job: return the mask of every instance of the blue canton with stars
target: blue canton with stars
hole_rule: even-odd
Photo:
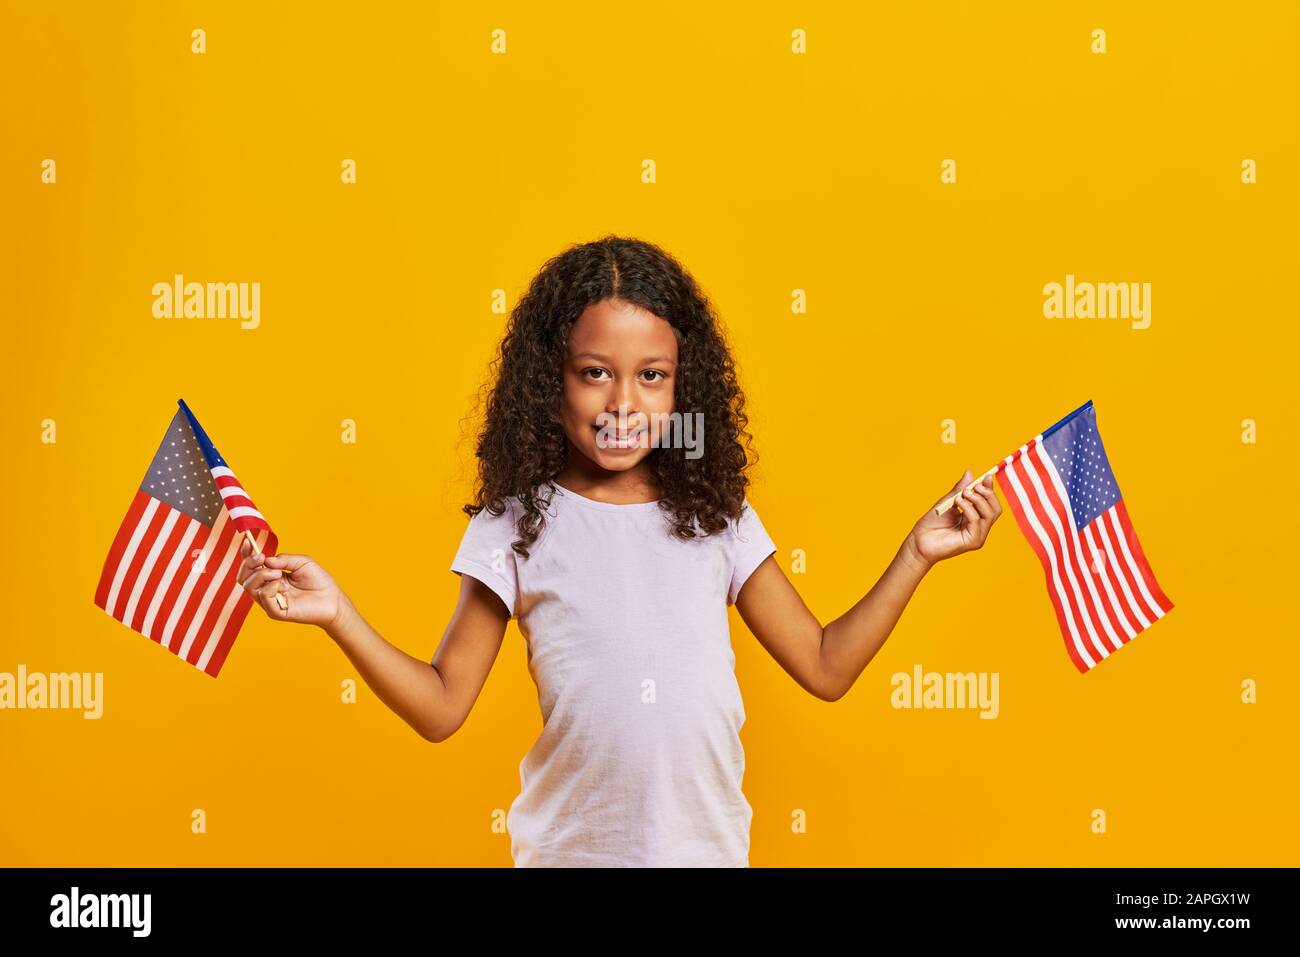
[[[184,412],[178,409],[140,487],[147,494],[211,527],[220,513],[223,502],[199,444]]]
[[[1118,502],[1121,495],[1096,426],[1095,409],[1088,403],[1057,426],[1043,439],[1042,446],[1049,455],[1066,488],[1076,528],[1081,530]]]
[[[199,447],[210,468],[223,467],[229,467],[217,450],[196,418],[183,400],[178,400],[178,404],[187,419]]]

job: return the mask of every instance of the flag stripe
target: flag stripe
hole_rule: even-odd
[[[227,512],[223,509],[219,514],[202,547],[200,554],[194,558],[185,576],[168,617],[160,642],[165,647],[171,650],[173,636],[188,608],[191,595],[204,570],[227,527]]]
[[[138,630],[138,626],[134,622],[138,610],[142,613],[140,606],[140,599],[151,577],[153,577],[158,558],[171,535],[180,513],[162,503],[159,510],[162,517],[161,525],[154,534],[151,530],[148,552],[142,565],[134,580],[129,599],[121,619],[129,627]]]
[[[230,511],[232,517],[240,529],[269,528],[269,524],[242,487],[233,472],[226,466],[215,466],[211,470],[223,503]]]
[[[233,608],[224,630],[216,645],[212,655],[205,667],[206,671],[214,676],[218,673],[228,654],[241,627],[244,620],[254,604],[252,597],[246,592],[242,592]]]
[[[188,596],[187,586],[195,565],[200,559],[210,539],[213,529],[199,522],[199,527],[193,539],[188,543],[184,554],[180,556],[180,563],[160,606],[155,621],[155,628],[160,630],[155,639],[153,631],[149,636],[165,647],[169,647],[168,637],[166,627],[183,596]]]
[[[183,610],[178,619],[172,638],[176,652],[181,657],[187,660],[191,640],[191,625],[196,617],[201,617],[201,612],[205,612],[209,599],[209,586],[215,582],[216,571],[224,565],[226,557],[239,533],[228,517],[224,522],[220,535],[214,535],[210,542],[212,547],[203,560],[202,570],[196,578]]]
[[[207,587],[195,610],[180,651],[180,655],[191,663],[196,663],[197,654],[194,650],[196,646],[196,639],[207,621],[209,615],[216,611],[215,603],[224,601],[232,582],[238,584],[234,580],[238,565],[239,551],[242,536],[232,524],[230,528],[231,532],[228,543],[225,547],[220,564],[215,574],[211,576]]]
[[[244,524],[252,524],[243,520],[252,519],[259,523],[254,527],[266,527],[264,517],[255,508],[241,507],[230,508],[231,518],[244,521]]]
[[[1118,566],[1127,581],[1135,608],[1139,611],[1143,618],[1150,623],[1158,618],[1152,603],[1144,598],[1140,572],[1136,568],[1123,540],[1124,536],[1115,515],[1112,513],[1104,517],[1105,522],[1117,559]]]
[[[165,523],[169,509],[165,503],[159,502],[140,539],[134,550],[118,593],[114,616],[124,623],[128,623],[131,609],[131,596],[140,581],[153,546]],[[142,525],[146,524],[142,517]]]
[[[1132,567],[1136,569],[1139,588],[1144,599],[1148,604],[1154,616],[1158,619],[1171,609],[1172,605],[1159,587],[1141,549],[1136,533],[1128,516],[1125,504],[1121,500],[1112,519],[1121,548]]]
[[[1101,521],[1094,523],[1094,531],[1101,537],[1109,559],[1108,563],[1114,571],[1114,576],[1124,596],[1127,609],[1140,625],[1139,631],[1147,629],[1152,623],[1133,591],[1134,586],[1130,571],[1120,556],[1112,528],[1107,517],[1103,516]]]
[[[224,638],[227,625],[234,612],[237,603],[245,598],[252,599],[239,583],[238,578],[239,562],[232,567],[229,577],[234,586],[225,590],[226,599],[211,625],[204,629],[208,637],[195,663],[201,670],[207,670],[217,648]],[[264,547],[268,537],[268,533],[259,533],[254,536],[257,551],[265,554]]]
[[[1038,556],[1046,577],[1048,592],[1056,612],[1059,626],[1065,641],[1067,653],[1080,671],[1085,672],[1095,664],[1080,635],[1082,625],[1061,582],[1061,568],[1052,542],[1029,505],[1029,499],[1020,481],[1015,468],[1026,447],[1022,446],[1021,450],[1008,457],[1000,468],[998,478],[1002,480],[1003,493],[1024,536]]]
[[[232,485],[218,484],[218,491],[227,507],[231,507],[243,505],[250,506],[254,504],[241,487],[237,485]]]
[[[188,553],[192,543],[202,526],[198,521],[189,518],[180,531],[180,538],[171,549],[171,556],[160,579],[153,587],[153,596],[140,630],[143,635],[152,638],[153,625],[161,611],[164,621],[171,605],[165,601],[170,594],[174,599],[175,591],[172,587],[178,569]]]
[[[1022,470],[1020,476],[1027,489],[1031,489],[1029,500],[1031,508],[1039,512],[1040,520],[1048,530],[1066,578],[1070,585],[1070,596],[1090,642],[1089,651],[1104,659],[1110,651],[1098,634],[1093,614],[1078,583],[1078,573],[1072,553],[1068,546],[1068,539],[1061,527],[1061,520],[1068,520],[1068,516],[1062,514],[1047,496],[1029,453],[1015,466]]]
[[[95,604],[108,612],[108,598],[122,557],[142,515],[152,498],[143,491],[138,491],[117,531],[102,571],[96,593]]]
[[[1094,523],[1084,528],[1083,536],[1087,544],[1089,554],[1093,556],[1093,566],[1096,566],[1096,575],[1101,582],[1106,592],[1108,606],[1113,613],[1124,634],[1123,639],[1125,643],[1135,637],[1137,633],[1129,614],[1116,594],[1114,577],[1117,570],[1113,568],[1104,549],[1098,545]]]
[[[116,610],[118,602],[129,575],[131,566],[135,564],[135,557],[141,543],[144,539],[161,503],[157,499],[149,498],[143,513],[134,528],[124,551],[117,565],[105,608],[111,616],[121,619]]]
[[[1086,586],[1090,611],[1109,641],[1108,651],[1118,650],[1124,643],[1116,632],[1117,623],[1108,605],[1102,601],[1082,549],[1076,520],[1063,482],[1051,460],[1045,453],[1041,445],[1036,445],[1032,459],[1044,482],[1049,495],[1053,496],[1053,504],[1063,518],[1063,527],[1067,536],[1067,546],[1070,550],[1080,577]]]

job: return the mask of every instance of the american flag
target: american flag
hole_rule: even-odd
[[[1140,545],[1097,429],[1095,411],[1091,400],[1024,445],[997,466],[997,480],[1021,530],[1040,560],[1068,654],[1075,665],[1084,674],[1166,614],[1174,606],[1159,586]]]
[[[114,618],[216,678],[253,601],[235,577],[241,562],[240,547],[248,529],[263,554],[273,555],[279,541],[183,400],[178,401],[179,407],[115,537],[102,570],[94,602]]]

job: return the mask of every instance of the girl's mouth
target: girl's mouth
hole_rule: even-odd
[[[614,433],[604,432],[603,427],[593,426],[598,436],[604,435],[604,449],[627,449],[640,447],[642,435],[646,432],[645,428],[635,430],[628,433]]]

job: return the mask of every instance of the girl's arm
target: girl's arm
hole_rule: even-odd
[[[932,506],[911,530],[872,589],[844,614],[823,627],[773,558],[769,557],[750,575],[737,596],[736,607],[748,627],[777,662],[805,689],[822,700],[836,701],[847,692],[890,634],[920,581],[936,561],[982,547],[990,529],[1002,511],[990,477],[957,500],[960,505],[937,517]],[[952,489],[934,504],[973,481],[969,469]]]
[[[362,616],[344,593],[339,618],[325,629],[351,661],[376,696],[430,742],[443,742],[462,726],[477,699],[501,647],[508,619],[504,604],[492,590],[467,574],[462,577],[459,600],[431,663],[415,658],[385,640]]]
[[[247,542],[241,550],[245,557],[238,577],[271,619],[319,625],[338,644],[369,686],[382,701],[427,741],[443,742],[463,724],[479,694],[501,646],[510,614],[502,601],[488,586],[467,575],[462,576],[459,599],[432,662],[421,661],[391,644],[370,625],[322,567],[304,555],[250,556]],[[286,597],[287,610],[281,610],[274,599],[277,590]]]

